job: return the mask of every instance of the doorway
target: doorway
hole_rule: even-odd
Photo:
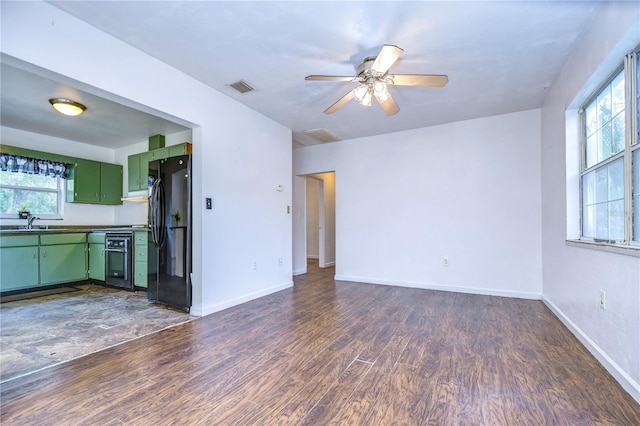
[[[299,198],[297,205],[299,211],[305,213],[296,215],[297,222],[294,226],[294,265],[299,266],[293,270],[295,276],[306,272],[307,260],[317,261],[320,268],[328,268],[336,265],[336,219],[335,172],[327,172],[295,177],[298,188],[296,194]]]

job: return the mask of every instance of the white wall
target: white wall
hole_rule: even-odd
[[[148,150],[148,140],[129,146],[115,150],[79,142],[7,127],[1,127],[1,144],[7,145],[98,161],[123,165],[123,194],[127,195],[127,160],[129,155]],[[64,202],[64,208],[63,220],[40,220],[36,224],[55,226],[66,226],[139,225],[148,223],[147,204],[127,202],[114,206],[71,203]],[[173,134],[165,135],[165,145],[169,146],[191,141],[191,129]],[[25,221],[18,219],[1,219],[0,224],[7,226],[24,225]]]
[[[336,279],[530,298],[541,298],[540,139],[540,110],[527,111],[389,134],[294,149],[294,175],[336,170],[336,193]],[[450,266],[442,266],[443,257],[449,258]]]
[[[306,245],[306,177],[302,176],[293,176],[293,189],[292,212],[293,216],[292,233],[293,238],[292,249],[293,275],[299,275],[307,272]]]
[[[291,204],[291,131],[177,70],[45,3],[39,2],[2,2],[2,52],[10,57],[68,77],[90,88],[98,88],[107,99],[112,94],[112,100],[124,99],[194,124],[193,130],[194,237],[193,314],[206,314],[291,286],[292,221],[285,207]],[[204,197],[213,198],[213,210],[204,210]],[[284,185],[283,192],[275,191],[276,185]],[[253,260],[257,261],[258,269],[252,270]]]
[[[578,223],[575,216],[579,210],[578,182],[577,141],[578,133],[574,110],[567,113],[569,129],[565,128],[565,111],[577,109],[604,79],[620,65],[624,55],[640,43],[640,9],[637,2],[605,2],[599,16],[586,33],[550,90],[542,110],[542,228],[543,290],[545,302],[551,308],[636,400],[640,401],[640,258],[566,245],[565,236],[575,236]],[[601,288],[606,291],[607,310],[602,310],[599,305]],[[572,216],[567,221],[567,208]],[[567,146],[572,147],[570,152],[565,151]]]
[[[324,223],[318,225],[322,228],[319,233],[324,239],[324,243],[319,240],[318,249],[322,251],[324,255],[324,264],[320,263],[320,267],[330,267],[335,265],[335,172],[312,174],[311,177],[322,182],[321,187],[322,206],[318,211],[319,219]],[[309,210],[309,204],[306,209]],[[319,259],[322,260],[322,255]]]
[[[75,157],[104,162],[115,163],[114,151],[109,149],[40,134],[6,127],[0,127],[1,137],[0,142],[4,145],[13,146]],[[65,226],[74,225],[115,225],[115,214],[116,206],[67,203],[65,202],[63,208],[63,220],[36,220],[35,225]],[[24,225],[26,220],[16,219],[1,219],[0,224],[7,226]]]

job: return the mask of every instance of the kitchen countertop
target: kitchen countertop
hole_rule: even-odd
[[[37,225],[32,229],[25,229],[17,227],[8,227],[0,229],[0,235],[26,235],[50,233],[79,233],[102,232],[123,232],[144,231],[148,231],[148,227],[145,225],[119,226],[84,226],[86,225],[78,226],[50,227],[41,228]]]

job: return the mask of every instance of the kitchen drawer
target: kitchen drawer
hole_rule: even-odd
[[[34,246],[38,246],[38,235],[27,235],[23,236],[0,236],[0,247],[17,247]]]
[[[91,244],[105,244],[106,234],[104,233],[95,233],[93,232],[88,234],[88,243]]]
[[[142,232],[137,230],[134,234],[134,238],[135,246],[142,245],[147,246],[149,239],[149,232],[147,231]]]
[[[134,286],[140,287],[147,288],[148,282],[147,262],[146,261],[136,261],[134,268]]]
[[[148,257],[148,249],[146,245],[144,246],[136,246],[134,250],[134,261],[142,261],[146,262]]]
[[[87,233],[67,233],[65,234],[52,234],[40,235],[40,245],[49,245],[70,244],[87,243]]]

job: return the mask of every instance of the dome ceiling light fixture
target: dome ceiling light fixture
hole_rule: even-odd
[[[68,99],[62,98],[53,98],[49,100],[50,104],[59,112],[64,115],[71,116],[77,116],[81,114],[86,110],[86,106],[82,104]]]

